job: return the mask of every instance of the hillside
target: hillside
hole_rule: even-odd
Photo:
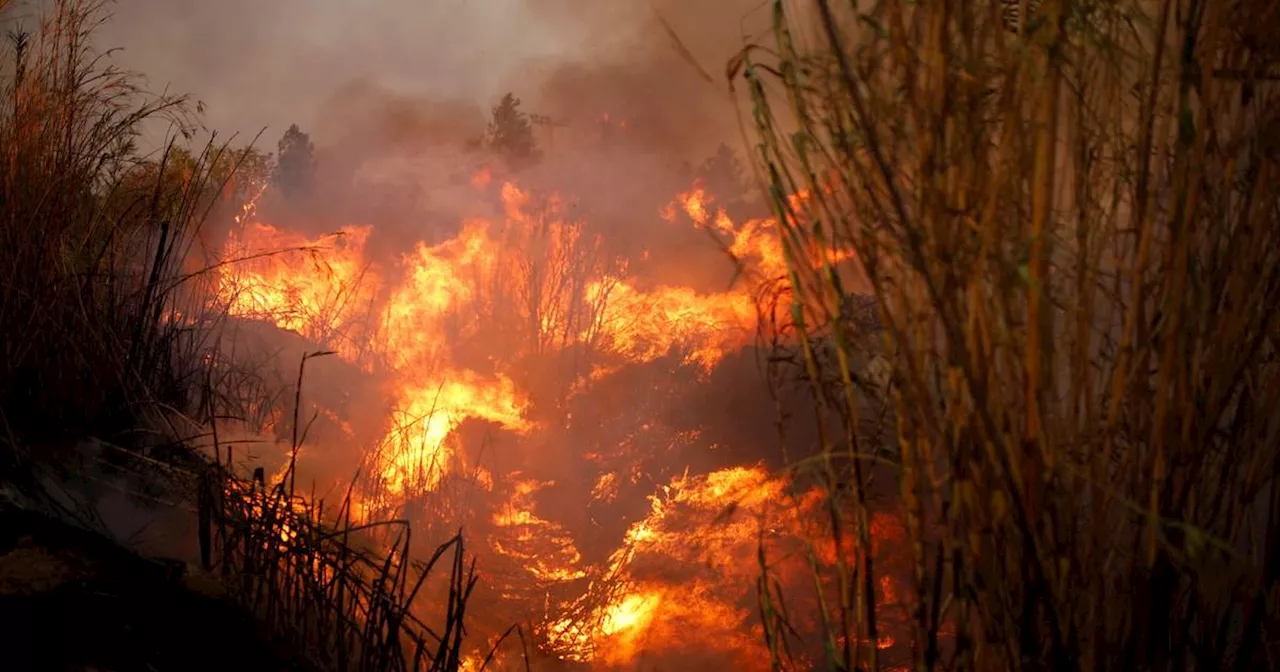
[[[9,671],[46,670],[133,672],[252,670],[310,670],[284,648],[269,645],[254,620],[223,598],[218,579],[182,562],[140,556],[99,535],[39,514],[10,509],[0,512],[0,651],[4,651],[0,666]]]

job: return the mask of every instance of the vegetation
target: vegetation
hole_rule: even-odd
[[[94,460],[131,474],[166,500],[190,501],[199,517],[201,559],[224,601],[207,615],[226,613],[226,600],[264,622],[271,637],[301,652],[316,669],[457,669],[466,601],[476,579],[464,562],[462,539],[454,538],[424,564],[408,559],[408,533],[386,544],[387,552],[371,552],[370,528],[355,528],[346,515],[324,517],[322,501],[300,504],[290,477],[287,485],[242,480],[230,468],[233,444],[219,435],[220,425],[273,402],[252,371],[242,370],[221,345],[227,317],[210,290],[216,255],[206,224],[233,215],[257,192],[271,168],[268,155],[213,142],[194,152],[183,146],[195,136],[198,114],[184,97],[151,95],[90,45],[92,32],[104,17],[101,0],[55,0],[36,31],[14,30],[0,75],[0,489],[0,515],[16,507],[44,511],[91,529],[98,522],[71,509],[46,486],[89,476],[76,472]],[[276,178],[284,189],[303,189],[310,176],[311,144],[294,126],[282,142]],[[131,572],[149,563],[119,549],[98,552],[105,571]],[[152,155],[138,150],[141,127],[168,127],[173,138]],[[167,591],[166,603],[197,610],[208,606]],[[426,624],[407,614],[414,598],[427,601],[418,613],[440,615]],[[92,437],[110,456],[85,456],[79,442]],[[104,585],[150,585],[150,580],[103,576]],[[76,532],[64,537],[74,546],[109,542]],[[71,593],[39,593],[31,604],[57,603]],[[6,553],[0,583],[8,586],[16,556]],[[5,551],[36,553],[6,536]],[[55,535],[50,523],[36,523],[36,535]],[[434,573],[440,587],[426,580],[441,559],[451,564]]]
[[[825,487],[830,536],[812,549],[826,667],[847,671],[909,663],[915,669],[1267,669],[1280,659],[1280,475],[1276,305],[1280,305],[1280,197],[1274,188],[1280,145],[1279,54],[1266,38],[1280,30],[1280,15],[1262,4],[1175,0],[863,3],[863,8],[815,0],[811,11],[776,0],[771,45],[751,45],[729,67],[748,90],[756,176],[779,220],[790,269],[787,326],[799,346],[770,360],[773,371],[790,360],[818,403],[821,451],[796,460],[793,472]],[[333,511],[294,490],[293,460],[280,483],[237,475],[221,423],[262,406],[267,393],[219,347],[226,315],[208,300],[209,260],[199,254],[214,214],[235,211],[269,175],[288,198],[305,198],[314,186],[314,147],[296,125],[280,141],[278,158],[213,142],[191,152],[196,115],[183,97],[149,95],[89,45],[101,0],[56,0],[37,32],[12,32],[0,88],[0,483],[52,508],[39,475],[66,470],[76,440],[104,438],[130,467],[191,497],[197,511],[201,562],[231,600],[322,669],[457,669],[474,573],[456,536],[424,563],[410,559],[407,523],[353,526],[349,497]],[[778,670],[808,665],[769,553],[762,545],[759,591],[763,630]],[[886,595],[878,579],[892,568],[870,553],[872,516],[887,505],[903,516],[910,543],[908,599]],[[517,167],[538,160],[531,120],[510,93],[496,106],[484,144]],[[714,190],[735,194],[742,170],[724,148],[694,172]],[[139,128],[158,123],[171,129],[173,141],[149,156],[138,150]],[[556,283],[599,255],[592,241],[564,269],[528,268]],[[526,282],[523,313],[536,318],[555,292]],[[906,638],[883,648],[889,607],[902,607]],[[317,353],[304,356],[293,392],[294,458],[307,424],[297,417],[303,368]],[[543,333],[533,318],[518,329],[547,351],[565,335]],[[159,446],[177,446],[189,458],[177,466],[155,458]],[[887,480],[896,494],[889,506],[874,496]]]
[[[537,161],[540,156],[529,115],[520,109],[521,100],[508,92],[492,110],[492,116],[485,138],[486,146],[509,163],[513,167],[524,167]]]
[[[183,265],[185,254],[197,244],[202,216],[215,205],[223,185],[215,182],[215,167],[234,163],[224,147],[209,145],[196,155],[167,148],[155,158],[140,157],[135,144],[142,123],[167,124],[183,136],[193,131],[186,98],[146,95],[128,73],[117,70],[91,49],[88,38],[98,19],[98,3],[58,2],[35,34],[19,30],[11,34],[12,72],[0,84],[4,99],[0,115],[0,340],[0,407],[3,411],[3,457],[11,470],[27,457],[21,445],[54,445],[92,435],[116,440],[156,421],[163,408],[185,413],[190,407],[191,393],[203,380],[199,359],[208,342],[173,319],[176,310],[194,321],[202,318],[200,306],[185,304],[184,281],[198,282]]]
[[[291,124],[278,143],[278,155],[272,176],[272,184],[285,199],[296,202],[305,199],[313,193],[315,178],[315,166],[314,147],[308,134],[302,132],[296,124]]]
[[[1004,21],[1000,2],[836,3],[818,0],[809,8],[774,2],[772,43],[749,47],[729,67],[748,87],[759,177],[783,226],[794,290],[791,320],[801,336],[800,367],[837,432],[826,433],[820,453],[794,467],[825,486],[838,561],[814,564],[823,591],[826,663],[832,669],[876,669],[886,660],[874,643],[884,634],[887,595],[875,588],[884,568],[869,553],[872,479],[892,474],[911,543],[907,654],[914,669],[1276,669],[1280,636],[1280,467],[1274,411],[1278,398],[1276,302],[1280,297],[1280,198],[1275,190],[1280,126],[1275,50],[1264,37],[1280,29],[1280,16],[1265,2],[1043,0],[1029,22]],[[760,603],[776,665],[790,667],[797,644],[765,557]],[[837,317],[849,293],[873,295],[881,329],[857,333]],[[815,250],[856,251],[860,274],[809,263]],[[889,364],[890,382],[880,388],[858,366],[868,341]],[[882,409],[888,435],[879,442],[862,421]]]
[[[295,429],[292,458],[280,483],[269,488],[260,471],[251,479],[236,478],[229,460],[201,473],[197,484],[201,562],[207,570],[217,568],[229,593],[261,619],[278,639],[296,646],[308,663],[322,670],[456,670],[461,666],[466,604],[477,582],[474,563],[466,564],[465,545],[460,533],[437,548],[425,562],[410,555],[410,527],[407,521],[354,525],[350,491],[334,516],[325,517],[323,500],[311,492],[306,498],[294,490],[296,457],[302,438]],[[414,608],[419,598],[446,606],[438,623],[424,623]],[[433,572],[441,560],[450,562],[442,586]],[[307,361],[330,352],[305,354],[299,367],[299,389]],[[224,454],[214,430],[214,455]],[[375,547],[386,548],[382,553],[366,550]]]

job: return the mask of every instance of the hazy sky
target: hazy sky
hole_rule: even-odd
[[[654,18],[654,8],[661,12],[716,81],[690,100],[689,82],[698,79],[692,67],[677,76],[685,84],[672,87],[672,104],[703,105],[724,93],[723,66],[741,40],[742,18],[760,0],[220,0],[119,0],[110,6],[114,16],[97,35],[102,47],[123,47],[115,62],[145,74],[151,88],[190,93],[206,104],[209,127],[251,134],[265,125],[271,143],[289,123],[316,127],[336,92],[355,80],[422,100],[461,100],[487,106],[508,89],[537,106],[543,83],[566,69],[603,71],[616,66],[643,69],[646,62],[663,60],[668,68],[676,52]],[[648,91],[647,98],[662,97],[664,91]]]

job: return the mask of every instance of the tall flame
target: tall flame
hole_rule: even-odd
[[[605,666],[632,666],[655,650],[713,651],[739,669],[766,669],[768,655],[753,619],[761,537],[799,539],[807,533],[819,500],[759,466],[742,466],[670,479],[650,497],[647,515],[628,526],[616,549],[602,562],[589,561],[568,528],[542,509],[539,494],[554,484],[518,472],[492,473],[466,461],[457,430],[468,421],[486,421],[516,435],[531,435],[543,427],[531,412],[536,397],[523,361],[553,353],[586,352],[563,386],[568,394],[588,394],[592,384],[622,367],[674,355],[704,375],[751,340],[757,329],[756,293],[762,281],[786,276],[787,265],[776,224],[767,218],[734,223],[700,184],[677,196],[660,214],[674,225],[684,216],[695,226],[713,231],[754,278],[717,293],[677,286],[651,285],[630,274],[626,260],[607,259],[599,235],[586,223],[565,218],[565,202],[557,195],[538,196],[509,182],[500,186],[501,218],[465,220],[454,237],[433,245],[421,243],[399,258],[373,258],[366,250],[373,226],[350,226],[330,236],[310,238],[257,221],[249,207],[227,241],[219,294],[233,315],[272,322],[324,346],[365,371],[378,374],[392,403],[378,445],[359,447],[377,453],[377,492],[364,508],[395,507],[418,494],[436,491],[451,473],[482,473],[486,491],[507,496],[491,517],[491,552],[523,568],[503,596],[520,600],[519,582],[545,591],[539,610],[543,620],[536,628],[546,649],[565,659]],[[614,503],[623,485],[638,481],[623,468],[592,475],[594,500]],[[484,169],[470,181],[477,190],[491,194],[492,173]]]

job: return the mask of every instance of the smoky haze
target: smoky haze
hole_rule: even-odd
[[[328,215],[288,224],[313,235],[352,223],[377,223],[371,249],[387,253],[404,252],[415,240],[448,238],[463,217],[497,214],[480,210],[468,177],[482,162],[462,146],[484,132],[492,108],[507,91],[522,99],[522,109],[551,123],[536,130],[545,161],[517,178],[521,186],[559,191],[581,201],[578,216],[594,218],[635,251],[655,245],[649,232],[636,229],[636,218],[661,227],[655,215],[660,202],[690,185],[680,168],[707,159],[722,142],[741,150],[741,135],[725,72],[726,63],[769,18],[759,0],[485,0],[229,0],[215,4],[193,0],[118,0],[107,5],[112,15],[96,36],[100,48],[119,48],[113,62],[144,75],[149,90],[186,93],[203,103],[203,124],[224,138],[238,133],[237,145],[262,132],[256,147],[271,152],[289,124],[299,124],[315,144],[327,202],[315,209]],[[598,142],[606,114],[624,134],[610,143]],[[161,146],[163,129],[149,133],[143,143]],[[717,267],[716,278],[723,281],[732,271]]]
[[[333,108],[349,108],[353,91],[380,91],[390,100],[413,101],[420,107],[445,106],[452,117],[467,109],[473,125],[508,90],[522,98],[528,110],[571,125],[604,114],[649,115],[653,141],[697,154],[721,140],[735,141],[737,137],[723,66],[743,42],[743,34],[765,18],[757,0],[657,0],[601,2],[590,0],[277,0],[226,0],[217,4],[192,0],[122,0],[110,6],[113,16],[97,36],[101,47],[122,47],[115,62],[146,75],[150,89],[189,93],[206,105],[205,123],[225,136],[230,131],[250,136],[266,127],[263,144],[271,145],[292,122],[311,132],[318,146],[336,141],[347,120]],[[690,53],[683,56],[662,20]]]
[[[204,124],[224,137],[233,132],[246,139],[265,129],[258,148],[271,152],[289,124],[299,124],[316,145],[323,203],[295,219],[267,211],[265,220],[311,237],[347,225],[375,225],[365,249],[369,261],[389,267],[419,241],[434,243],[453,237],[466,216],[501,217],[496,180],[481,198],[469,178],[486,160],[464,150],[464,142],[484,132],[493,105],[508,91],[522,99],[524,110],[552,120],[555,129],[538,129],[545,160],[517,176],[522,189],[564,192],[572,213],[606,236],[612,253],[631,259],[634,276],[650,283],[688,286],[704,292],[724,292],[736,274],[731,261],[702,231],[662,221],[658,209],[691,184],[676,168],[709,157],[721,142],[737,147],[741,138],[725,72],[726,63],[769,17],[757,0],[332,0],[229,0],[213,3],[190,0],[119,0],[96,38],[101,48],[121,47],[113,62],[144,75],[150,89],[190,94],[204,104]],[[730,403],[772,408],[751,354],[721,371],[707,393],[686,399],[683,405],[726,444],[762,448],[740,434],[764,435],[771,427],[716,426],[707,416],[732,418],[721,410]],[[291,376],[304,346],[267,332],[251,342],[282,363],[281,376]],[[360,456],[327,449],[306,454],[307,468],[348,478]],[[333,360],[316,364],[314,375],[331,384],[315,388],[355,389],[358,377]],[[371,419],[358,425],[378,426],[387,402],[374,391],[353,393]],[[610,128],[622,136],[602,144],[599,134]],[[336,436],[314,441],[323,447],[341,443]]]

